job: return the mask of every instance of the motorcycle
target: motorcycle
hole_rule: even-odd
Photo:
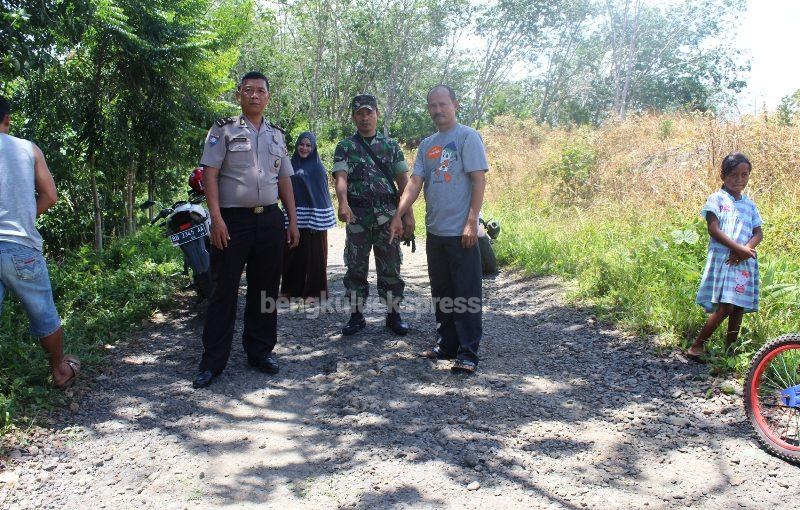
[[[800,465],[800,333],[793,333],[780,336],[764,345],[756,354],[750,364],[743,390],[743,398],[746,415],[756,435],[757,440],[766,451],[784,460]]]
[[[494,220],[487,221],[479,217],[478,240],[479,249],[481,257],[483,275],[496,275],[498,272],[496,257],[492,245],[499,235],[500,231],[500,226],[498,222]]]
[[[156,225],[164,228],[165,235],[169,237],[173,246],[180,248],[183,253],[184,265],[184,274],[188,274],[188,268],[192,273],[192,283],[186,288],[194,288],[197,296],[195,306],[200,307],[211,295],[213,287],[213,281],[210,269],[210,215],[201,204],[205,201],[204,189],[202,183],[202,167],[194,169],[189,179],[190,189],[188,199],[176,202],[169,207],[161,209],[157,215],[150,221],[150,225]],[[139,206],[143,211],[157,204],[152,200],[148,200]]]

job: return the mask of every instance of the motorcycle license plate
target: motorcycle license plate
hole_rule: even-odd
[[[170,239],[172,243],[176,247],[189,242],[202,238],[208,234],[205,224],[200,224],[183,231],[171,235]]]

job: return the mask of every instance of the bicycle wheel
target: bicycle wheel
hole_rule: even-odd
[[[757,436],[759,443],[770,453],[785,460],[800,464],[800,334],[788,334],[779,337],[763,346],[752,359],[744,387],[744,402],[746,415]]]

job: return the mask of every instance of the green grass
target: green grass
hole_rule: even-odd
[[[629,330],[640,334],[657,335],[664,345],[676,346],[695,336],[707,317],[694,300],[704,265],[708,236],[701,218],[688,218],[676,212],[664,212],[661,219],[646,218],[625,210],[587,211],[577,208],[536,206],[515,201],[487,206],[487,216],[499,220],[502,226],[502,234],[494,246],[501,262],[522,268],[533,274],[555,274],[575,281],[577,290],[570,298],[591,304],[599,314]],[[720,370],[744,371],[753,353],[768,339],[787,332],[800,330],[800,313],[796,310],[800,292],[800,262],[772,242],[760,250],[761,294],[760,312],[745,315],[738,352],[726,358],[721,351],[724,325],[715,334],[707,348],[715,355],[713,365]],[[765,225],[765,231],[769,237],[770,225]]]
[[[173,248],[158,228],[148,228],[133,236],[112,242],[101,257],[85,246],[59,263],[48,262],[57,307],[62,318],[65,335],[66,351],[81,356],[84,369],[90,370],[100,360],[103,345],[114,342],[140,325],[156,308],[168,305],[178,281],[171,276],[181,272],[180,251]],[[7,432],[13,424],[32,420],[42,410],[50,408],[63,400],[62,394],[49,386],[49,368],[44,353],[37,340],[29,335],[27,318],[17,300],[7,295],[0,318],[0,433]]]

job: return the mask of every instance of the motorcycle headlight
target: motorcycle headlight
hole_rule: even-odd
[[[490,238],[495,239],[499,236],[500,230],[500,226],[498,222],[494,220],[492,220],[486,223],[486,231]]]

